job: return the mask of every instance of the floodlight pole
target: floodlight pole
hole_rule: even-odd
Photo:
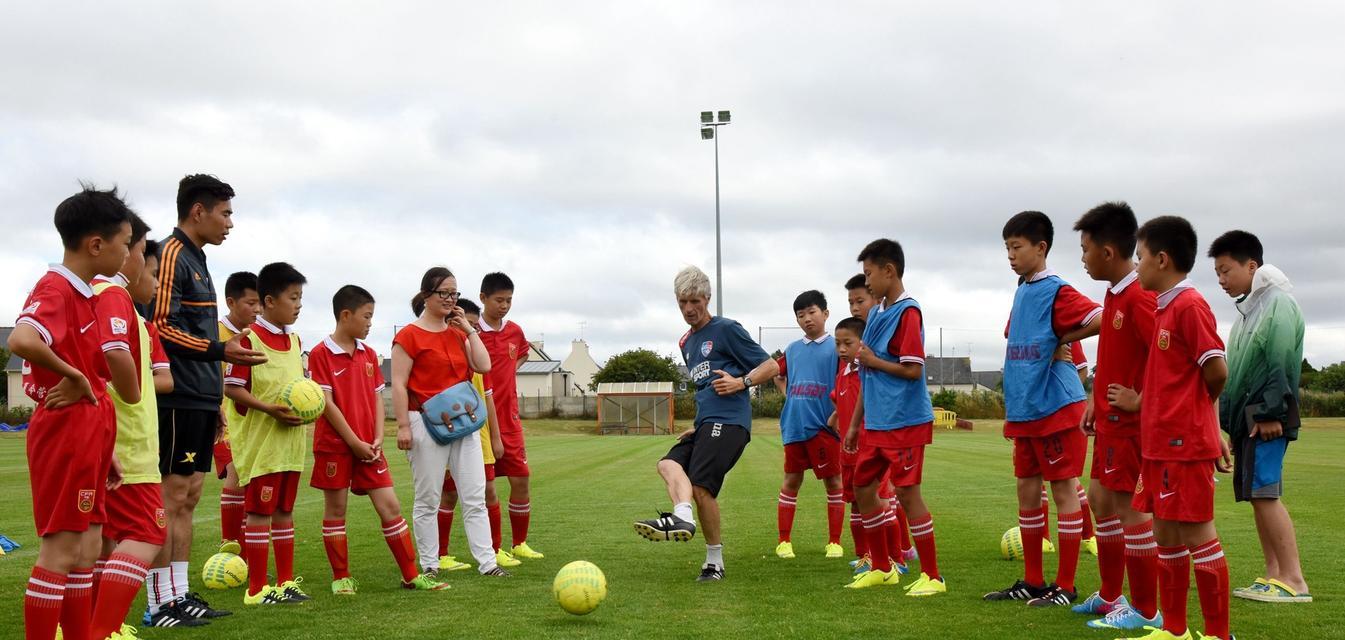
[[[716,276],[715,290],[716,308],[716,316],[723,316],[722,252],[719,163],[718,152],[718,138],[717,131],[719,127],[730,124],[730,113],[727,109],[716,112],[702,111],[700,115],[700,123],[702,139],[714,139],[715,196]]]

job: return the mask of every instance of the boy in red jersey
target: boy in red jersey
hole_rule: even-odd
[[[519,415],[517,388],[517,370],[528,357],[530,346],[521,327],[505,319],[512,306],[514,283],[505,273],[493,272],[483,277],[480,295],[482,310],[480,321],[480,336],[489,353],[492,364],[490,378],[503,449],[494,453],[496,459],[494,469],[496,476],[509,478],[509,514],[513,547],[508,551],[498,551],[497,562],[502,566],[514,566],[516,559],[540,559],[545,556],[527,544],[531,513],[529,472],[523,431]],[[493,522],[499,522],[498,503],[487,511]]]
[[[369,496],[382,524],[383,534],[400,570],[403,588],[435,591],[447,589],[448,585],[420,573],[409,527],[403,518],[388,465],[382,451],[384,410],[380,394],[385,385],[376,352],[364,342],[370,329],[375,306],[373,296],[361,287],[346,284],[335,293],[332,303],[336,324],[334,332],[310,351],[309,359],[310,378],[322,388],[327,404],[314,429],[314,464],[309,485],[324,492],[323,542],[333,571],[333,595],[356,595],[356,584],[350,573],[345,523],[348,492]]]
[[[51,640],[61,624],[66,638],[82,640],[91,636],[93,567],[100,549],[107,491],[120,486],[120,471],[114,456],[116,422],[114,406],[106,391],[108,382],[127,400],[139,402],[140,384],[131,352],[117,347],[127,336],[116,333],[109,320],[99,322],[89,281],[98,275],[113,276],[121,269],[130,252],[132,213],[116,192],[87,187],[57,206],[53,220],[65,247],[61,263],[52,265],[28,296],[8,342],[9,349],[23,359],[24,393],[37,403],[26,440],[34,518],[41,544],[24,597],[25,639]]]
[[[1152,515],[1131,507],[1141,468],[1140,417],[1131,399],[1143,391],[1143,374],[1154,329],[1157,296],[1140,285],[1133,258],[1138,224],[1132,209],[1124,202],[1107,202],[1091,209],[1075,223],[1074,230],[1081,232],[1082,262],[1091,278],[1108,283],[1098,341],[1098,357],[1092,401],[1084,416],[1083,429],[1095,436],[1089,490],[1097,520],[1098,560],[1101,588],[1073,609],[1077,613],[1106,616],[1087,623],[1092,628],[1138,629],[1163,624],[1157,610],[1157,546],[1153,534]],[[1130,601],[1121,594],[1128,573]]]
[[[1044,213],[1026,210],[1012,217],[1001,231],[1011,268],[1020,277],[1008,326],[1004,382],[1006,418],[1004,436],[1014,440],[1014,463],[1024,555],[1024,576],[1007,588],[985,594],[985,601],[1020,600],[1034,607],[1066,606],[1077,599],[1075,580],[1083,529],[1083,518],[1077,492],[1088,445],[1080,426],[1087,404],[1084,389],[1066,348],[1062,357],[1060,346],[1096,335],[1102,310],[1047,267],[1046,260],[1053,242],[1053,224]],[[1049,482],[1058,511],[1059,563],[1055,582],[1047,585],[1043,575],[1041,542],[1046,520],[1040,499],[1043,481]]]
[[[1145,367],[1142,396],[1124,393],[1117,405],[1134,408],[1140,403],[1141,474],[1135,490],[1133,509],[1153,514],[1159,561],[1159,605],[1164,625],[1143,637],[1149,640],[1185,640],[1193,637],[1187,626],[1187,606],[1192,564],[1205,625],[1203,638],[1229,640],[1229,572],[1213,520],[1215,489],[1212,470],[1231,471],[1231,455],[1220,433],[1216,404],[1228,376],[1223,343],[1217,332],[1215,319],[1208,305],[1187,278],[1196,258],[1197,237],[1189,222],[1177,216],[1162,216],[1148,221],[1138,229],[1139,282],[1147,290],[1157,293],[1155,324]]]

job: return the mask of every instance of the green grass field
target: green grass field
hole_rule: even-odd
[[[141,630],[144,638],[414,638],[470,636],[492,638],[585,637],[802,637],[878,635],[901,638],[1110,638],[1115,635],[1085,628],[1084,618],[1063,610],[1029,610],[1020,604],[981,602],[981,593],[1012,583],[1022,567],[999,558],[998,536],[1017,520],[1009,448],[992,422],[978,423],[976,432],[939,432],[927,456],[925,494],[934,512],[941,565],[951,592],[931,599],[906,598],[900,589],[841,590],[851,573],[843,560],[824,560],[825,528],[824,494],[819,482],[808,482],[801,494],[794,541],[798,559],[775,559],[775,509],[783,453],[774,424],[758,422],[758,434],[729,478],[723,496],[727,581],[708,585],[693,582],[704,556],[703,544],[649,543],[632,532],[630,523],[668,505],[653,464],[673,442],[668,437],[591,435],[589,422],[529,421],[529,459],[534,472],[532,544],[548,558],[523,564],[507,581],[481,577],[472,572],[451,573],[452,590],[443,593],[403,592],[371,507],[353,497],[348,525],[352,569],[362,588],[358,597],[337,599],[326,589],[331,579],[320,538],[321,498],[317,490],[302,488],[297,508],[298,568],[315,600],[302,606],[242,610],[242,590],[207,592],[213,604],[236,614],[199,630]],[[1292,447],[1286,482],[1308,578],[1318,602],[1307,605],[1269,605],[1233,600],[1233,629],[1239,638],[1345,638],[1345,607],[1341,607],[1345,562],[1337,551],[1345,547],[1340,479],[1345,468],[1345,420],[1317,420],[1303,430],[1301,442]],[[22,591],[36,552],[22,436],[0,436],[0,531],[26,546],[0,560],[0,638],[22,637]],[[1218,523],[1236,587],[1251,581],[1260,571],[1259,552],[1249,506],[1233,504],[1230,481],[1219,486]],[[556,569],[575,558],[596,562],[607,574],[610,596],[594,614],[580,618],[563,613],[551,598],[550,585]],[[218,482],[210,480],[198,512],[193,572],[218,545]],[[409,520],[411,493],[405,458],[393,453],[393,470]],[[1096,562],[1088,555],[1081,562],[1080,590],[1087,594],[1097,587]],[[455,523],[454,549],[465,556],[460,522]],[[1198,606],[1192,594],[1192,627],[1199,629]],[[1048,576],[1054,572],[1054,555],[1047,555]]]

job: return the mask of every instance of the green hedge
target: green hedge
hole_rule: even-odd
[[[20,425],[28,422],[33,412],[33,408],[23,407],[16,407],[0,406],[0,423],[5,423],[11,425]]]
[[[1345,416],[1345,392],[1338,391],[1334,392],[1329,392],[1306,390],[1302,390],[1300,397],[1300,416],[1305,417],[1340,417]]]

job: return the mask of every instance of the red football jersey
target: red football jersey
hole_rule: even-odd
[[[858,366],[852,363],[841,363],[839,369],[831,396],[834,404],[837,418],[837,430],[841,437],[845,437],[857,406],[858,397],[861,384]]]
[[[519,361],[527,357],[530,347],[521,326],[504,319],[502,327],[497,330],[490,327],[482,317],[480,336],[490,357],[491,367],[488,377],[494,390],[494,398],[497,416],[501,432],[519,432],[522,428],[519,413],[519,407],[517,389],[517,370]]]
[[[169,358],[160,340],[156,325],[142,319],[143,322],[151,341],[151,370],[167,369],[171,368]]]
[[[46,344],[64,361],[83,373],[101,402],[107,401],[106,386],[110,376],[103,356],[104,348],[116,348],[103,342],[103,331],[95,327],[98,323],[93,292],[90,285],[61,265],[52,265],[49,270],[36,284],[26,301],[16,324],[28,325],[37,330]],[[42,403],[50,391],[63,377],[52,371],[24,362],[22,375],[24,392],[37,403],[37,412],[45,411]]]
[[[354,353],[347,353],[329,337],[310,351],[309,362],[310,378],[326,391],[331,393],[334,405],[339,409],[356,436],[362,441],[373,443],[381,440],[383,425],[375,423],[378,405],[382,400],[380,394],[385,385],[375,350],[362,342],[358,342]],[[350,449],[323,415],[316,422],[314,433],[314,452],[343,453]]]
[[[1206,301],[1187,280],[1157,298],[1157,309],[1144,376],[1144,391],[1141,415],[1141,445],[1144,459],[1190,461],[1213,460],[1220,456],[1218,414],[1204,381],[1202,367],[1210,358],[1225,358],[1224,344],[1217,333],[1215,319]]]
[[[94,298],[95,312],[99,318],[98,327],[99,338],[104,352],[115,350],[125,350],[130,352],[133,358],[136,372],[140,371],[140,341],[137,324],[138,314],[126,288],[127,282],[124,276],[118,274],[110,278],[99,276],[94,278],[93,284],[110,283],[117,286],[109,287]]]
[[[1143,378],[1154,328],[1156,308],[1156,295],[1139,286],[1137,273],[1133,272],[1107,291],[1104,300],[1103,313],[1098,342],[1098,362],[1095,372],[1093,397],[1095,428],[1098,433],[1103,434],[1133,437],[1139,434],[1140,414],[1116,410],[1108,404],[1107,391],[1110,384],[1117,384],[1143,393]]]

